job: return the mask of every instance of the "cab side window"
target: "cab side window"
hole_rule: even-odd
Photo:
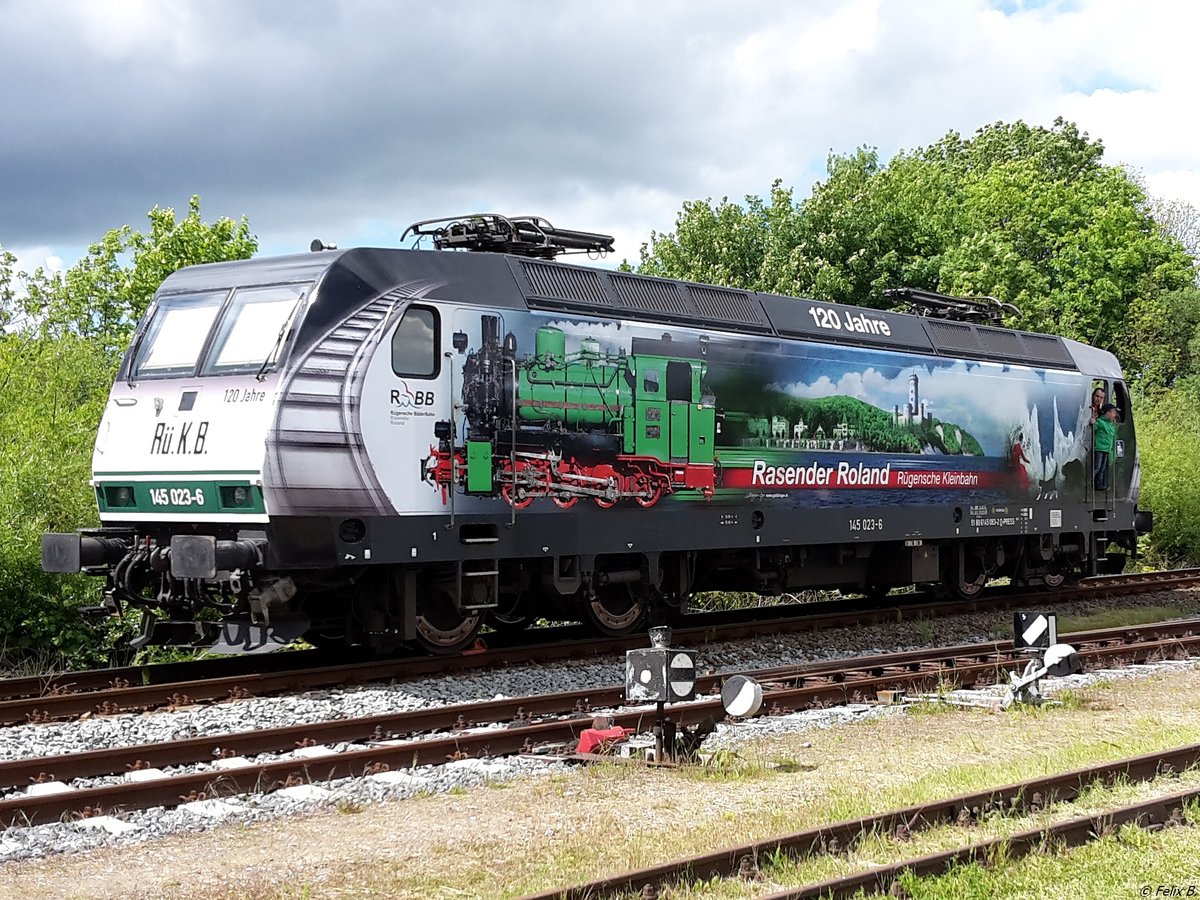
[[[654,369],[644,369],[642,372],[643,382],[642,389],[645,394],[655,396],[660,392],[660,384],[659,369]]]
[[[1126,422],[1130,408],[1130,402],[1126,387],[1122,382],[1118,381],[1113,384],[1113,395],[1111,401],[1117,408],[1117,422]]]
[[[397,376],[432,378],[438,376],[440,365],[440,337],[439,318],[436,310],[428,307],[412,306],[405,313],[394,331],[391,344],[392,368]]]

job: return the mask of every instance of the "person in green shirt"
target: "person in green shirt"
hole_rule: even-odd
[[[1115,433],[1115,423],[1117,416],[1117,407],[1112,404],[1104,404],[1100,409],[1094,425],[1093,460],[1094,486],[1097,491],[1107,491],[1109,459],[1114,447]]]

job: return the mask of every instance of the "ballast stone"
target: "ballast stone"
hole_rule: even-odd
[[[52,795],[73,792],[75,788],[60,781],[48,781],[50,782],[37,783],[30,785],[26,790],[26,795],[31,797]]]
[[[75,823],[78,827],[95,830],[101,830],[109,834],[118,835],[140,830],[141,826],[118,819],[112,816],[96,816],[82,819]]]
[[[242,756],[218,759],[213,762],[213,768],[222,770],[226,770],[255,765],[250,760]]]
[[[234,805],[218,799],[207,799],[183,804],[178,807],[179,811],[189,815],[205,818],[215,819],[224,818],[242,811],[242,807]]]
[[[484,760],[475,758],[464,759],[451,761],[445,764],[444,769],[458,769],[477,772],[483,775],[499,775],[506,774],[510,771],[510,767],[501,763],[488,762]]]
[[[167,777],[166,773],[161,769],[155,768],[145,768],[147,769],[134,770],[124,773],[124,780],[127,782],[143,782],[157,779]]]
[[[417,776],[404,771],[386,771],[373,774],[366,777],[370,780],[389,785],[402,786],[423,787],[429,783],[428,779]]]
[[[313,758],[327,756],[339,752],[338,748],[327,745],[317,745],[313,746],[301,747],[291,752],[292,756],[298,758]]]
[[[307,802],[323,800],[331,796],[332,792],[326,789],[310,784],[301,784],[275,791],[276,796],[300,802]]]

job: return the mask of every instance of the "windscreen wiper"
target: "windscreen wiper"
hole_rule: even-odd
[[[148,326],[147,329],[143,329],[137,336],[129,353],[127,375],[127,386],[131,388],[135,387],[135,373],[138,363],[138,357]]]
[[[274,360],[282,344],[289,327],[289,321],[285,321],[278,334],[275,343],[264,360],[256,375],[256,380],[262,382],[265,378],[268,368]]]

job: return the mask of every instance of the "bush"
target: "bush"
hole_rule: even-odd
[[[1200,380],[1193,378],[1182,381],[1153,400],[1144,400],[1136,408],[1136,424],[1141,458],[1142,492],[1139,506],[1153,511],[1156,525],[1147,542],[1150,553],[1163,561],[1193,565],[1200,560],[1200,457]]]
[[[97,579],[51,575],[40,571],[40,539],[43,531],[69,532],[99,524],[89,480],[94,439],[115,370],[134,325],[165,276],[188,264],[250,258],[258,246],[246,222],[222,218],[207,224],[201,218],[199,197],[192,197],[183,219],[172,209],[155,208],[148,213],[149,231],[141,234],[128,226],[111,230],[66,272],[17,273],[14,256],[0,248],[0,379],[0,617],[0,664],[29,660],[52,667],[77,667],[111,662],[112,650],[127,640],[137,615],[130,614],[99,631],[81,619],[76,608],[99,602]],[[117,649],[116,662],[126,661],[129,647]]]
[[[110,357],[87,340],[66,335],[56,340],[9,333],[0,340],[0,520],[0,655],[10,661],[33,658],[74,666],[103,662],[106,655],[94,628],[81,619],[76,608],[83,603],[97,603],[96,579],[50,575],[40,569],[40,537],[45,531],[69,531],[98,524],[92,491],[89,486],[91,447],[112,375]]]

